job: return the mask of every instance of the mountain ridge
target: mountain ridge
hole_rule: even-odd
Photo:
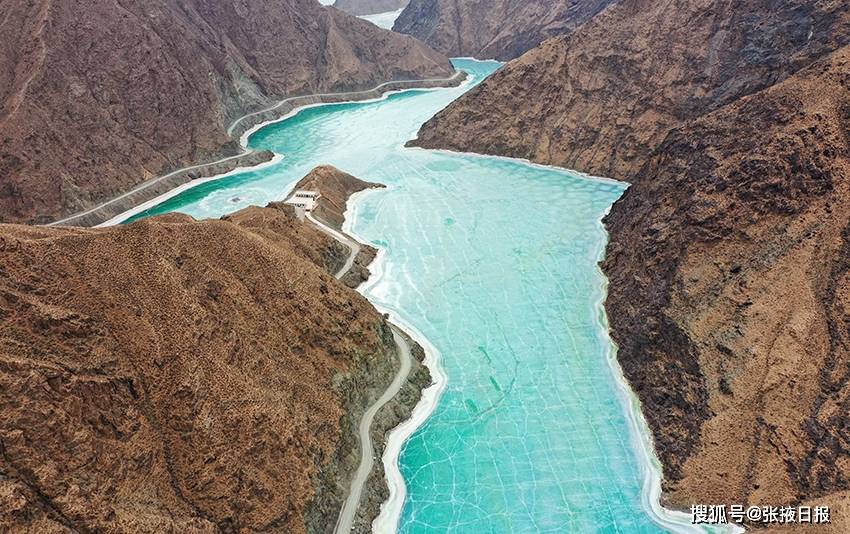
[[[504,60],[513,59],[550,37],[567,34],[594,16],[616,0],[493,0],[411,0],[394,25],[394,31],[414,36],[437,50],[450,56],[457,56]]]
[[[0,221],[41,223],[84,210],[120,194],[146,180],[189,165],[239,153],[239,144],[224,131],[235,118],[293,95],[366,89],[390,80],[450,77],[453,71],[448,59],[410,38],[382,30],[365,21],[310,0],[278,0],[250,6],[236,1],[218,2],[158,0],[142,4],[80,0],[75,5],[38,0],[26,5],[5,0],[0,5],[7,14],[2,23],[4,53],[0,61],[0,105]]]

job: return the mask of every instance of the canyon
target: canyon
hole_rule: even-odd
[[[503,60],[513,59],[551,37],[566,35],[603,10],[616,0],[411,0],[392,28],[396,31],[414,36],[440,52],[450,56],[485,58]]]
[[[603,269],[610,280],[606,305],[619,363],[641,402],[664,470],[664,503],[685,510],[693,503],[786,504],[825,503],[833,506],[832,532],[846,532],[850,472],[846,325],[850,319],[847,297],[848,175],[850,92],[850,12],[842,1],[678,2],[622,0],[569,35],[552,39],[510,63],[424,125],[412,145],[525,158],[631,182],[631,186],[605,219],[610,237]]]
[[[278,0],[249,5],[235,1],[215,2],[91,2],[59,3],[43,0],[26,3],[4,0],[0,3],[2,40],[0,58],[0,222],[45,223],[84,210],[123,193],[145,181],[184,167],[238,154],[241,147],[225,132],[232,120],[293,95],[370,89],[386,81],[449,77],[454,72],[447,58],[409,37],[382,30],[365,21],[310,0]]]
[[[389,320],[356,292],[378,250],[364,243],[345,276],[350,251],[281,202],[261,206],[323,158],[390,187],[393,201],[364,203],[360,229],[387,254],[385,284],[369,296],[413,315],[429,336],[452,349],[444,363],[452,378],[442,402],[397,462],[410,491],[399,519],[410,530],[432,508],[429,525],[516,525],[543,519],[578,531],[590,524],[659,526],[640,503],[646,487],[610,377],[599,370],[609,338],[596,335],[597,254],[609,231],[603,270],[608,279],[605,307],[620,367],[638,398],[663,470],[663,505],[687,511],[693,503],[832,506],[832,524],[817,532],[850,532],[850,130],[850,11],[845,0],[664,1],[410,0],[391,33],[344,13],[401,8],[401,2],[338,0],[333,9],[309,0],[279,0],[255,5],[242,2],[57,3],[0,1],[0,221],[46,223],[84,211],[187,165],[232,156],[213,172],[286,158],[176,196],[158,210],[214,214],[208,221],[172,213],[104,229],[0,226],[0,530],[42,532],[115,530],[221,532],[328,532],[332,529],[359,457],[357,422],[393,378],[398,363]],[[280,100],[305,95],[299,104],[346,101],[347,95],[305,96],[356,91],[375,99],[386,81],[443,80],[455,73],[445,54],[514,59],[502,67],[464,60],[474,87],[456,100],[422,91],[367,105],[314,109],[250,136],[250,127],[295,110]],[[293,186],[323,191],[313,216],[340,232],[349,195],[380,186],[323,164]],[[431,380],[417,345],[414,369],[398,398],[378,414],[371,436],[380,458],[388,431],[406,419]],[[498,159],[402,150],[400,138],[438,110],[409,145],[526,159],[631,183],[618,201],[624,185]],[[366,532],[389,493],[381,464],[374,466],[353,525]],[[547,481],[523,506],[494,512],[493,501],[525,499],[523,472]],[[194,170],[156,187],[158,193],[199,177]],[[604,499],[604,512],[570,505]],[[491,456],[492,471],[478,467]]]

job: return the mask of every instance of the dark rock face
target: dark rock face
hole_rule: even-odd
[[[0,204],[0,221],[44,222],[86,209],[118,195],[145,180],[188,165],[237,153],[236,145],[225,133],[230,122],[241,115],[292,95],[371,88],[388,80],[448,77],[453,71],[447,59],[408,37],[380,29],[364,21],[311,0],[276,0],[258,3],[155,0],[151,2],[36,1],[23,3],[6,0],[0,2],[0,35]]]
[[[612,281],[608,303],[615,338],[621,346],[622,365],[638,384],[654,384],[649,390],[669,392],[664,396],[671,406],[703,408],[673,417],[691,426],[685,439],[674,439],[660,431],[659,449],[668,450],[670,481],[682,478],[682,465],[694,451],[702,421],[750,396],[760,387],[742,377],[760,358],[779,365],[778,355],[791,358],[789,346],[773,345],[766,353],[752,352],[766,340],[755,341],[751,334],[773,320],[787,327],[785,314],[801,313],[793,302],[774,301],[778,293],[810,297],[822,307],[810,320],[827,322],[832,306],[818,300],[834,292],[806,291],[803,286],[828,288],[835,276],[831,264],[843,265],[843,235],[847,215],[826,207],[845,202],[848,139],[842,126],[850,101],[850,50],[846,48],[774,87],[744,99],[673,131],[634,178],[634,183],[606,220],[612,239],[604,266]],[[662,386],[668,375],[651,371],[664,363],[688,369],[690,389]],[[783,402],[762,416],[793,419],[805,415],[780,394],[772,401]],[[812,372],[828,356],[811,347],[796,347],[811,359],[796,372]],[[810,272],[812,250],[819,248],[830,261]],[[768,292],[755,288],[778,276],[787,278]],[[669,410],[648,410],[648,418],[673,415]],[[710,409],[705,401],[733,395]],[[675,450],[683,443],[691,445],[682,455]],[[710,320],[725,330],[705,328]],[[774,310],[757,309],[769,303],[777,306]],[[637,301],[636,294],[649,295]]]
[[[419,132],[419,146],[521,157],[629,181],[673,127],[780,81],[820,57],[850,42],[850,13],[845,0],[817,2],[809,0],[748,0],[741,2],[688,1],[672,4],[655,0],[621,0],[568,36],[550,40],[506,66],[426,123]]]
[[[391,333],[383,317],[360,295],[344,287],[323,268],[342,246],[310,225],[298,221],[288,208],[248,208],[219,221],[196,222],[185,216],[169,215],[103,230],[53,229],[0,225],[0,518],[2,532],[329,532],[357,459],[356,427],[364,410],[391,382],[398,362]]]
[[[472,56],[477,58],[507,60],[515,58],[548,38],[567,34],[594,16],[616,0],[411,0],[396,22],[393,29],[398,32],[412,35],[449,56]]]
[[[354,15],[368,15],[396,11],[403,8],[407,5],[408,0],[338,0],[332,5],[336,8]]]
[[[783,503],[836,498],[850,488],[850,419],[847,408],[850,403],[850,347],[848,343],[850,246],[850,47],[846,47],[775,86],[743,99],[671,132],[634,178],[634,183],[605,220],[611,237],[604,269],[611,280],[607,307],[622,366],[641,399],[665,469],[667,496],[679,506],[696,502]],[[846,531],[848,518],[845,514],[834,531]]]

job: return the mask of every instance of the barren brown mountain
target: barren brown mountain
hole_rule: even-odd
[[[356,429],[363,411],[390,383],[398,363],[389,326],[365,299],[329,275],[343,264],[349,251],[308,223],[299,221],[288,207],[277,205],[267,208],[249,208],[217,221],[195,222],[186,216],[170,215],[102,230],[52,229],[0,224],[0,532],[84,532],[107,531],[164,532],[327,532],[332,528],[357,460]],[[406,398],[416,404],[418,389]]]
[[[389,80],[446,77],[453,71],[447,59],[408,37],[398,35],[312,0],[274,0],[266,2],[156,0],[148,2],[101,2],[78,0],[65,2],[0,0],[0,211],[0,221],[43,222],[81,210],[122,193],[142,181],[181,167],[237,152],[237,146],[226,134],[227,125],[240,115],[291,95],[370,88]]]
[[[850,532],[850,331],[850,105],[850,47],[846,47],[773,87],[745,98],[672,132],[632,180],[633,184],[606,219],[611,241],[603,267],[610,279],[607,307],[623,370],[641,398],[663,464],[668,501],[683,507],[699,501],[775,505],[809,500],[833,505],[833,532]]]
[[[671,128],[739,98],[769,86],[850,41],[850,11],[846,0],[755,0],[735,1],[691,0],[676,2],[657,0],[621,0],[567,37],[555,38],[510,63],[422,126],[417,145],[520,157],[626,180],[636,172]]]
[[[366,15],[391,12],[404,8],[407,4],[409,0],[338,0],[332,5],[336,8],[355,15]]]
[[[477,58],[507,60],[515,58],[550,37],[566,35],[617,0],[411,0],[408,5],[398,18],[393,29],[398,32],[414,36],[441,52],[451,56],[472,56]]]

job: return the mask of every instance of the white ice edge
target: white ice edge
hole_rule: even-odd
[[[222,163],[248,155],[254,151],[247,146],[250,136],[263,127],[292,117],[302,110],[318,106],[358,103],[368,103],[384,100],[393,94],[411,91],[426,91],[450,89],[464,86],[471,76],[455,87],[414,87],[384,92],[380,97],[366,100],[345,100],[337,102],[327,102],[298,106],[282,117],[263,122],[247,130],[240,138],[239,143],[242,149],[241,153],[211,162],[197,164],[181,168],[141,184],[125,193],[84,211],[47,224],[47,226],[59,225],[79,218],[94,212],[177,174]],[[260,169],[280,161],[283,156],[254,166],[241,166],[231,171],[215,176],[191,181],[117,215],[106,221],[95,226],[96,228],[115,225],[182,192],[212,180]],[[228,127],[227,132],[229,136],[237,125],[249,117],[271,112],[290,101],[303,98],[312,98],[331,97],[370,92],[395,83],[428,83],[454,80],[465,71],[457,70],[451,77],[415,80],[399,80],[384,82],[372,88],[361,91],[294,96],[277,102],[274,106],[258,111],[248,113],[238,118]],[[139,209],[143,204],[145,209]]]
[[[211,181],[247,172],[255,171],[279,163],[286,155],[276,153],[272,160],[258,165],[239,167],[229,172],[211,177],[195,179],[174,188],[158,196],[117,215],[95,227],[95,228],[111,226],[119,224],[130,218],[195,187]],[[239,142],[244,151],[242,155],[249,154],[252,150],[248,148],[248,142],[253,134],[267,126],[287,120],[308,109],[326,106],[353,104],[364,104],[382,101],[393,95],[412,91],[427,92],[462,88],[469,84],[474,79],[474,75],[467,75],[465,80],[455,87],[408,88],[384,92],[380,97],[366,100],[355,100],[335,102],[323,102],[299,106],[282,116],[257,124],[242,134]],[[288,187],[285,194],[280,198],[287,198],[290,194],[299,180],[294,180]],[[169,176],[185,170],[173,171]],[[378,87],[396,82],[388,82]],[[203,164],[195,167],[201,167],[208,164]],[[257,112],[252,115],[263,112]]]
[[[608,278],[602,271],[598,264],[604,259],[608,235],[602,220],[610,211],[610,206],[596,222],[604,239],[598,252],[596,269],[600,278],[599,294],[594,306],[601,323],[600,327],[605,334],[606,360],[614,377],[620,399],[629,421],[630,433],[634,449],[638,453],[642,478],[641,505],[654,523],[676,534],[684,533],[740,534],[746,530],[735,524],[711,526],[693,525],[690,514],[666,508],[661,505],[661,488],[662,474],[661,465],[656,455],[653,438],[641,409],[641,404],[625,377],[616,357],[617,346],[609,336],[609,327],[604,306],[607,295]],[[404,147],[409,150],[424,150],[458,156],[502,160],[521,163],[530,167],[555,171],[590,181],[629,186],[627,182],[605,177],[597,176],[561,167],[536,163],[526,159],[467,152],[461,152],[443,149],[427,149],[419,147]]]
[[[436,149],[413,146],[405,146],[404,148],[408,150],[421,150],[455,156],[460,156],[477,158],[482,159],[492,159],[519,163],[534,168],[557,172],[580,178],[581,179],[624,186],[630,185],[629,183],[616,179],[588,174],[583,172],[561,167],[533,162],[528,159],[468,152],[463,152],[446,149]],[[414,132],[414,137],[411,138],[412,141],[417,139]]]
[[[97,228],[112,226],[119,224],[134,216],[160,204],[188,190],[206,183],[245,172],[260,170],[266,167],[272,166],[277,164],[284,159],[283,155],[275,154],[272,159],[266,162],[256,165],[238,167],[228,172],[209,177],[195,179],[180,185],[158,196],[117,215],[106,221],[95,226]]]
[[[662,473],[661,464],[656,455],[653,437],[642,411],[640,401],[628,382],[616,356],[618,348],[609,334],[610,330],[606,311],[604,305],[606,299],[609,280],[600,267],[600,262],[604,260],[608,236],[602,220],[610,211],[610,206],[597,221],[598,228],[604,238],[597,256],[596,268],[600,280],[594,305],[601,330],[605,337],[605,358],[616,383],[618,394],[629,421],[630,436],[634,449],[638,452],[642,479],[641,505],[654,523],[671,532],[678,534],[702,533],[723,534],[739,534],[745,532],[743,528],[734,524],[710,526],[693,524],[691,514],[666,508],[661,505],[661,492]]]
[[[349,95],[379,91],[383,87],[394,84],[407,83],[411,84],[416,83],[447,82],[454,80],[465,71],[460,70],[456,70],[454,74],[447,78],[442,78],[411,80],[393,80],[382,83],[372,88],[359,91],[354,91],[334,93],[326,93],[288,97],[265,109],[249,113],[238,118],[228,127],[227,132],[231,136],[233,131],[237,125],[247,118],[272,112],[290,101],[307,98],[337,97]],[[367,100],[344,100],[337,102],[326,102],[314,104],[315,105],[329,105],[356,102],[371,102],[383,99],[379,98]],[[446,89],[450,87],[419,88],[412,87],[412,88],[403,89],[384,92],[382,96],[393,93],[412,90],[435,89]],[[244,147],[247,144],[242,141],[247,139],[244,133],[240,138],[240,142]],[[264,125],[280,121],[282,119],[275,119],[260,124]],[[256,131],[258,124],[247,131]],[[305,106],[298,106],[293,111],[307,107]]]
[[[179,194],[195,187],[211,181],[247,172],[259,170],[276,164],[284,159],[285,154],[277,154],[267,162],[251,166],[242,166],[225,173],[210,177],[196,179],[176,187],[158,196],[117,215],[107,221],[95,226],[96,228],[116,225]],[[372,103],[385,100],[392,95],[413,91],[426,92],[451,89],[463,87],[470,81],[470,75],[462,83],[455,87],[411,88],[388,91],[373,99],[309,104],[297,107],[281,117],[275,118],[256,125],[242,134],[239,141],[241,147],[245,150],[240,156],[245,155],[253,151],[246,145],[252,135],[266,126],[284,121],[291,118],[308,109],[325,106],[352,104],[361,104]],[[288,197],[298,180],[294,180],[289,186],[283,198]],[[181,172],[188,169],[184,169],[173,172],[168,176]],[[203,164],[195,167],[201,167],[209,164]]]
[[[477,58],[470,56],[457,56],[450,59],[467,60],[485,63],[497,63],[504,64],[505,62],[494,58],[484,59]]]
[[[269,125],[279,123],[289,119],[308,109],[326,106],[375,103],[386,100],[392,95],[415,91],[420,92],[428,92],[455,89],[466,87],[475,76],[468,75],[464,81],[454,87],[428,87],[397,89],[384,92],[381,96],[375,98],[363,100],[350,100],[335,102],[322,102],[298,106],[282,116],[260,123],[246,130],[241,136],[239,141],[241,146],[247,148],[248,142],[253,134]],[[421,80],[422,82],[435,81],[447,81],[451,79],[444,80]],[[399,82],[387,82],[386,84]],[[279,107],[282,103],[275,107]]]
[[[387,499],[381,506],[379,514],[372,523],[372,532],[378,534],[392,534],[397,531],[406,495],[406,485],[399,467],[399,459],[403,445],[425,422],[433,413],[446,386],[448,378],[440,363],[441,355],[437,348],[398,311],[380,303],[370,300],[371,304],[381,313],[388,314],[391,322],[401,329],[424,349],[425,354],[424,363],[432,376],[432,384],[423,390],[420,400],[414,408],[409,418],[390,431],[382,458],[389,495]],[[362,243],[368,242],[353,230],[358,215],[359,203],[364,196],[381,189],[371,189],[356,193],[349,198],[343,224],[343,232]],[[386,253],[384,247],[378,247],[378,254],[369,267],[371,272],[370,278],[356,289],[368,299],[370,289],[374,288],[383,278]]]

